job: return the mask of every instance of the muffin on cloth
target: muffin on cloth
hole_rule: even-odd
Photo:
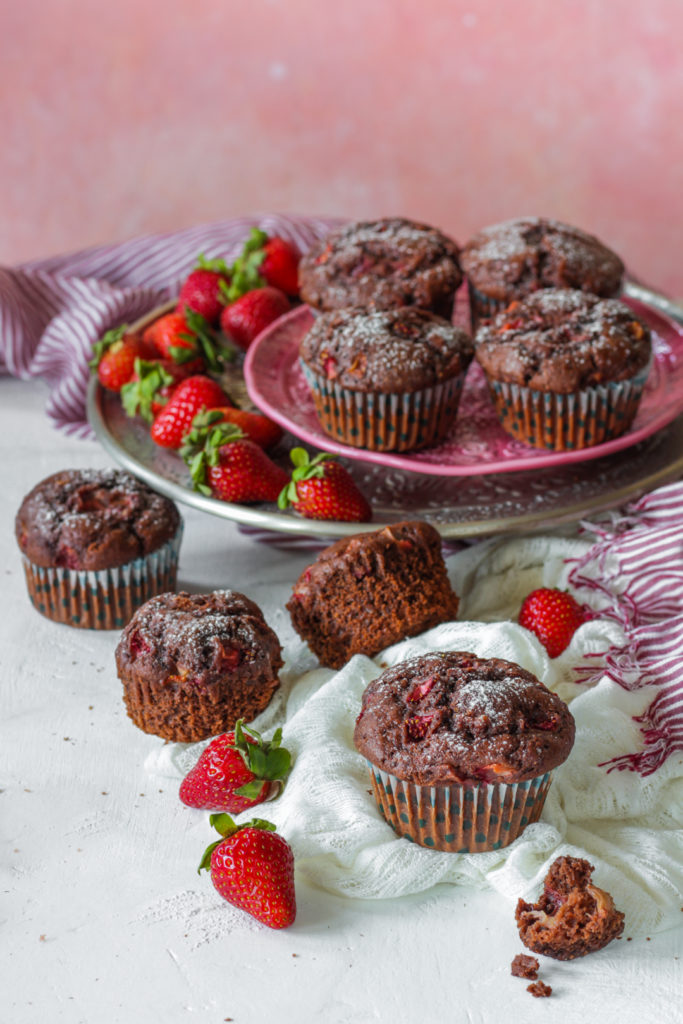
[[[300,295],[314,309],[325,311],[351,306],[385,309],[407,306],[416,306],[436,313],[448,319],[452,316],[455,293],[462,280],[457,244],[437,229],[403,218],[386,218],[381,220],[354,222],[336,230],[316,244],[303,256],[299,268]]]
[[[129,717],[143,731],[177,742],[194,742],[216,735],[234,727],[238,717],[250,721],[267,706],[279,684],[278,673],[283,664],[279,639],[267,624],[259,607],[244,595],[225,589],[207,594],[169,593],[157,596],[140,607],[122,634],[115,654],[118,674],[123,684],[123,694]]]
[[[620,293],[624,267],[620,258],[595,237],[575,227],[553,220],[535,217],[523,217],[486,227],[465,244],[461,256],[461,262],[467,276],[473,327],[483,318],[493,315],[514,300],[524,298],[538,289],[563,287],[582,290],[604,297],[614,297]]]
[[[368,310],[348,308],[320,315],[303,339],[300,348],[300,359],[303,373],[312,390],[318,418],[324,432],[335,439],[357,447],[380,451],[408,451],[434,444],[443,438],[455,421],[465,374],[472,358],[473,348],[469,335],[437,316],[420,309]]]
[[[314,563],[303,572],[293,589],[293,594],[287,605],[294,628],[307,643],[322,665],[339,669],[355,654],[361,653],[371,657],[395,642],[420,633],[442,622],[456,619],[459,601],[449,582],[441,550],[441,538],[436,529],[426,522],[406,521],[373,532],[361,533],[338,541],[320,553]]]
[[[635,418],[648,374],[652,352],[651,331],[624,303],[569,289],[545,289],[514,303],[478,327],[475,337],[475,355],[484,370],[502,427],[513,437],[533,446],[560,450],[581,449],[610,440],[626,432]]]
[[[561,960],[570,960],[604,948],[610,942],[622,934],[624,926],[624,914],[616,909],[610,894],[591,883],[593,867],[586,859],[564,856],[556,859],[551,865],[544,882],[544,888],[537,904],[531,904],[519,899],[515,915],[522,942],[532,951]]]
[[[36,485],[24,499],[16,517],[15,534],[21,551],[30,599],[37,610],[54,621],[83,628],[106,629],[123,628],[139,605],[154,595],[175,587],[182,522],[175,504],[123,470],[65,470],[52,475]]]
[[[566,760],[574,743],[575,723],[565,703],[529,672],[513,663],[499,659],[482,659],[469,652],[456,651],[424,655],[393,666],[367,686],[354,732],[355,747],[367,760],[374,793],[380,811],[397,834],[428,848],[453,852],[482,852],[507,846],[540,816],[554,768]]]

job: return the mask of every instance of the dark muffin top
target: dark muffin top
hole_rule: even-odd
[[[276,635],[267,624],[259,607],[242,593],[226,590],[206,594],[168,593],[152,598],[139,608],[123,632],[116,650],[116,659],[119,675],[135,676],[151,683],[169,683],[196,692],[225,679],[226,675],[275,677],[282,665],[281,647]]]
[[[637,318],[629,307],[617,300],[605,299],[570,289],[548,289],[535,293],[524,300],[514,302],[495,316],[482,322],[475,335],[476,358],[491,378],[527,386],[533,389],[561,393],[571,393],[588,386],[630,379],[649,363],[652,348],[649,328]]]
[[[319,316],[301,343],[300,353],[303,360],[314,372],[346,388],[363,392],[410,393],[454,377],[467,369],[473,354],[472,340],[465,332],[452,326],[449,322],[426,311],[414,308],[368,311],[350,308],[338,310]]]
[[[437,312],[447,317],[451,316],[454,294],[462,279],[459,261],[459,249],[455,242],[435,228],[402,218],[387,218],[374,221],[355,222],[338,229],[315,245],[302,259],[299,271],[300,293],[305,302],[318,309],[328,310],[349,306],[370,306],[381,309],[403,306],[416,306]]]
[[[25,498],[16,517],[15,528],[17,540],[22,551],[31,562],[42,567],[62,567],[81,570],[94,570],[118,567],[155,551],[175,535],[181,521],[175,504],[123,470],[103,470],[68,470],[56,473],[39,483]]]
[[[466,243],[461,256],[462,266],[474,288],[493,299],[502,300],[522,297],[540,288],[565,287],[578,289],[609,297],[618,294],[624,269],[621,259],[596,238],[574,227],[553,220],[529,217],[512,220],[485,228]]]
[[[566,705],[533,675],[514,663],[498,659],[482,659],[469,652],[445,652],[416,657],[387,670],[366,688],[354,735],[355,746],[372,764],[401,779],[423,786],[464,782],[519,782],[544,774],[567,759],[574,741],[575,723]]]

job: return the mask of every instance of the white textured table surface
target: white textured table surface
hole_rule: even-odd
[[[509,977],[510,960],[521,948],[514,923],[513,906],[495,894],[440,885],[422,896],[379,902],[342,900],[297,880],[298,918],[290,929],[272,932],[223,902],[196,866],[211,836],[206,815],[183,807],[174,789],[162,787],[144,772],[145,757],[161,742],[137,730],[126,716],[112,656],[118,634],[73,630],[44,620],[29,606],[12,523],[22,497],[37,481],[60,468],[105,466],[110,462],[94,442],[75,442],[52,431],[42,413],[45,390],[40,384],[1,379],[0,412],[3,482],[0,492],[0,695],[0,794],[2,849],[2,971],[0,1021],[15,1024],[203,1021],[254,1024],[276,1017],[282,1024],[444,1021],[498,1024],[501,1020],[563,1022],[680,1022],[682,929],[613,944],[602,952],[571,963],[543,961],[541,977],[554,988],[551,999],[533,1000],[522,980]],[[263,603],[272,584],[292,583],[311,557],[260,545],[246,538],[231,524],[184,509],[186,528],[180,561],[179,585],[194,590],[233,587]]]

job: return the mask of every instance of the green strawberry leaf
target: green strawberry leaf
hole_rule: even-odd
[[[203,269],[222,274],[229,275],[229,268],[223,258],[206,258],[203,253],[199,253],[197,259],[194,269]]]
[[[267,764],[266,755],[263,749],[256,745],[249,745],[248,754],[249,766],[254,775],[260,778],[265,778],[266,764]]]
[[[113,344],[121,339],[128,331],[129,325],[126,323],[109,330],[93,345],[93,358],[89,361],[88,365],[91,369],[96,370],[104,354]]]
[[[263,774],[264,778],[271,780],[281,779],[289,772],[291,764],[291,755],[289,751],[283,748],[279,748],[270,750],[266,757],[265,770]]]
[[[211,860],[211,856],[213,852],[221,843],[224,839],[220,839],[210,844],[205,850],[199,865],[197,869],[197,873],[200,874],[202,870],[210,870]]]
[[[255,799],[260,796],[264,785],[264,779],[255,779],[234,790],[236,795],[245,797],[248,799]]]
[[[197,358],[198,353],[196,349],[184,347],[185,346],[170,346],[168,351],[171,357],[176,364],[181,365],[185,364]]]
[[[216,829],[221,835],[225,836],[237,830],[237,825],[229,814],[223,812],[211,814],[209,818],[210,825]]]

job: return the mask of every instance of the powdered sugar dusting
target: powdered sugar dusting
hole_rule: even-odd
[[[211,888],[210,892],[187,890],[179,892],[143,909],[135,921],[145,924],[161,922],[178,922],[182,927],[191,949],[196,949],[203,945],[219,940],[236,931],[259,931],[266,927],[247,914],[223,900]]]

